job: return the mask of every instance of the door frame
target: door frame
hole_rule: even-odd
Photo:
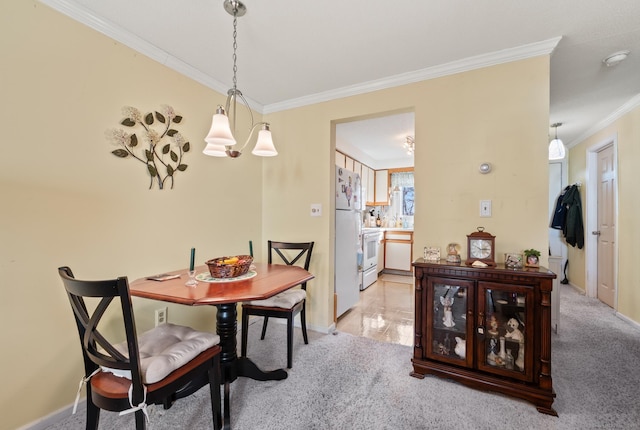
[[[618,226],[618,164],[617,160],[618,150],[617,133],[616,133],[587,148],[586,151],[586,199],[587,203],[586,208],[585,239],[585,265],[586,295],[589,297],[597,297],[597,236],[590,233],[598,229],[597,203],[598,187],[597,181],[598,175],[598,152],[606,147],[611,145],[613,149],[615,177],[614,196],[614,213],[615,225]],[[614,309],[617,310],[618,300],[618,228],[616,228],[615,236],[614,257],[614,284],[615,290],[614,305]]]

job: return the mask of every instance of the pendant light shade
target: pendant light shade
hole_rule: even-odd
[[[554,123],[551,127],[555,128],[555,138],[549,143],[548,152],[548,160],[560,160],[565,158],[566,154],[566,150],[564,145],[562,141],[557,136],[557,128],[563,124],[561,123]]]
[[[268,124],[263,124],[263,128],[259,131],[257,140],[255,148],[253,149],[252,154],[259,156],[264,156],[269,157],[278,155],[278,153],[274,146],[271,133]]]
[[[212,118],[212,125],[208,134],[205,139],[205,143],[221,146],[231,146],[236,144],[236,141],[231,131],[228,117],[226,116],[223,108],[219,107]]]
[[[212,143],[207,143],[207,144],[204,150],[203,149],[203,154],[210,156],[220,157],[224,157],[227,155],[225,146],[216,145]]]

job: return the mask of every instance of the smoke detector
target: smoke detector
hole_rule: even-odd
[[[618,51],[608,56],[601,61],[607,66],[610,67],[614,66],[618,64],[626,59],[630,52],[629,50],[621,50],[623,51]]]

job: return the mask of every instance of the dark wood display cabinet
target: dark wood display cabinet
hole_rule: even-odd
[[[545,268],[508,269],[501,265],[479,268],[439,261],[427,261],[421,258],[412,263],[415,270],[415,337],[412,376],[423,378],[425,373],[450,378],[473,388],[498,392],[534,403],[539,412],[557,416],[557,412],[552,407],[555,395],[552,385],[551,366],[551,300],[552,282],[556,275]]]

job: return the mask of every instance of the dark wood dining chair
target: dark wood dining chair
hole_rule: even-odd
[[[299,288],[292,288],[267,299],[245,302],[242,307],[242,324],[241,355],[246,357],[247,347],[247,340],[249,317],[253,315],[264,316],[261,337],[262,341],[265,337],[269,317],[287,319],[287,367],[292,368],[292,362],[294,317],[300,313],[300,318],[304,343],[308,345],[308,339],[306,327],[306,293],[307,283],[303,282]],[[275,253],[286,265],[294,265],[303,260],[302,266],[307,271],[309,268],[314,242],[280,242],[268,240],[268,264],[274,264],[273,258]]]
[[[65,266],[58,270],[68,296],[78,330],[84,362],[85,374],[82,380],[86,385],[87,400],[86,429],[97,430],[101,409],[124,413],[134,412],[136,430],[146,429],[147,417],[146,405],[161,404],[167,410],[175,400],[188,396],[208,383],[210,388],[213,429],[218,430],[221,425],[220,380],[220,339],[218,335],[196,331],[189,327],[163,323],[137,337],[136,327],[127,278],[122,276],[114,280],[86,281],[75,279],[70,268]],[[118,343],[112,341],[113,327],[123,327],[125,340]],[[108,309],[111,317],[116,310],[119,321],[103,318]]]

